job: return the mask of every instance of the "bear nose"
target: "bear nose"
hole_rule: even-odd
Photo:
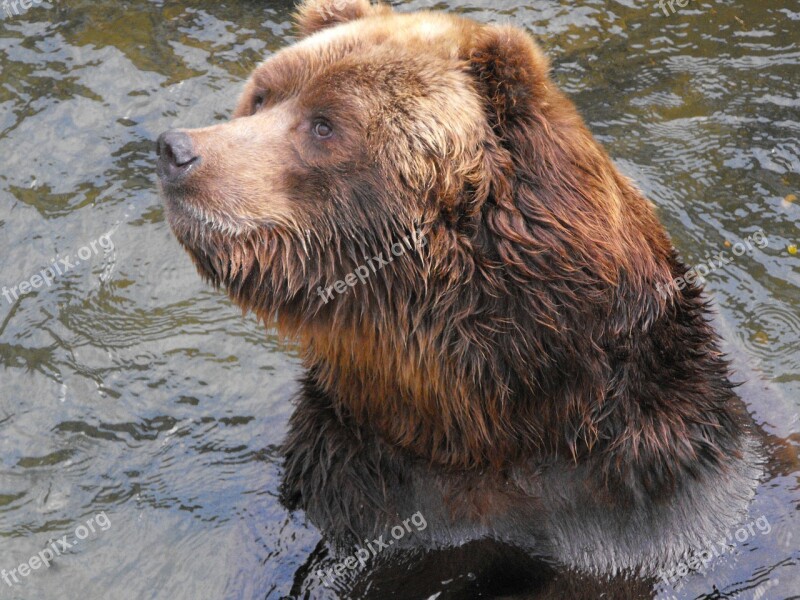
[[[200,158],[193,149],[193,142],[189,135],[181,131],[174,130],[163,133],[158,139],[156,148],[158,156],[157,172],[160,178],[166,182],[173,183],[181,179]]]

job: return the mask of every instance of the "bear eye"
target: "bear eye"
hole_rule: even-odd
[[[323,119],[317,119],[314,123],[313,127],[313,131],[316,137],[320,139],[326,139],[330,138],[333,134],[333,128],[329,122]]]
[[[253,100],[253,113],[257,112],[263,107],[265,100],[265,94],[261,93],[256,95]]]

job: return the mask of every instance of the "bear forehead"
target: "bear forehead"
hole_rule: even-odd
[[[376,44],[397,46],[427,54],[436,54],[442,57],[457,58],[465,38],[477,24],[448,14],[427,12],[405,14],[392,12],[369,16],[320,31],[302,40],[292,47],[299,51],[323,51],[327,48],[341,44],[355,44],[362,47],[371,44]]]
[[[404,70],[394,72],[396,76],[409,75],[440,75],[442,71],[457,68],[466,42],[475,25],[466,20],[444,14],[430,13],[397,14],[389,13],[370,16],[322,30],[279,52],[262,63],[253,73],[253,82],[257,88],[277,91],[283,94],[291,94],[298,91],[316,75],[341,63],[360,66],[364,72],[397,68],[399,63],[405,66]]]

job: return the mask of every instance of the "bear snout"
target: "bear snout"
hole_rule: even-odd
[[[187,133],[177,130],[172,130],[164,133],[158,138],[156,149],[158,156],[157,173],[163,184],[169,184],[173,185],[180,182],[200,161],[200,157],[196,151],[191,137]]]

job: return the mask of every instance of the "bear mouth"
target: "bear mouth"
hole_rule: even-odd
[[[224,237],[232,240],[247,237],[257,229],[269,228],[268,224],[256,223],[228,214],[221,213],[200,206],[184,195],[162,189],[161,194],[166,211],[167,219],[174,233],[181,241],[191,245],[208,237]]]

